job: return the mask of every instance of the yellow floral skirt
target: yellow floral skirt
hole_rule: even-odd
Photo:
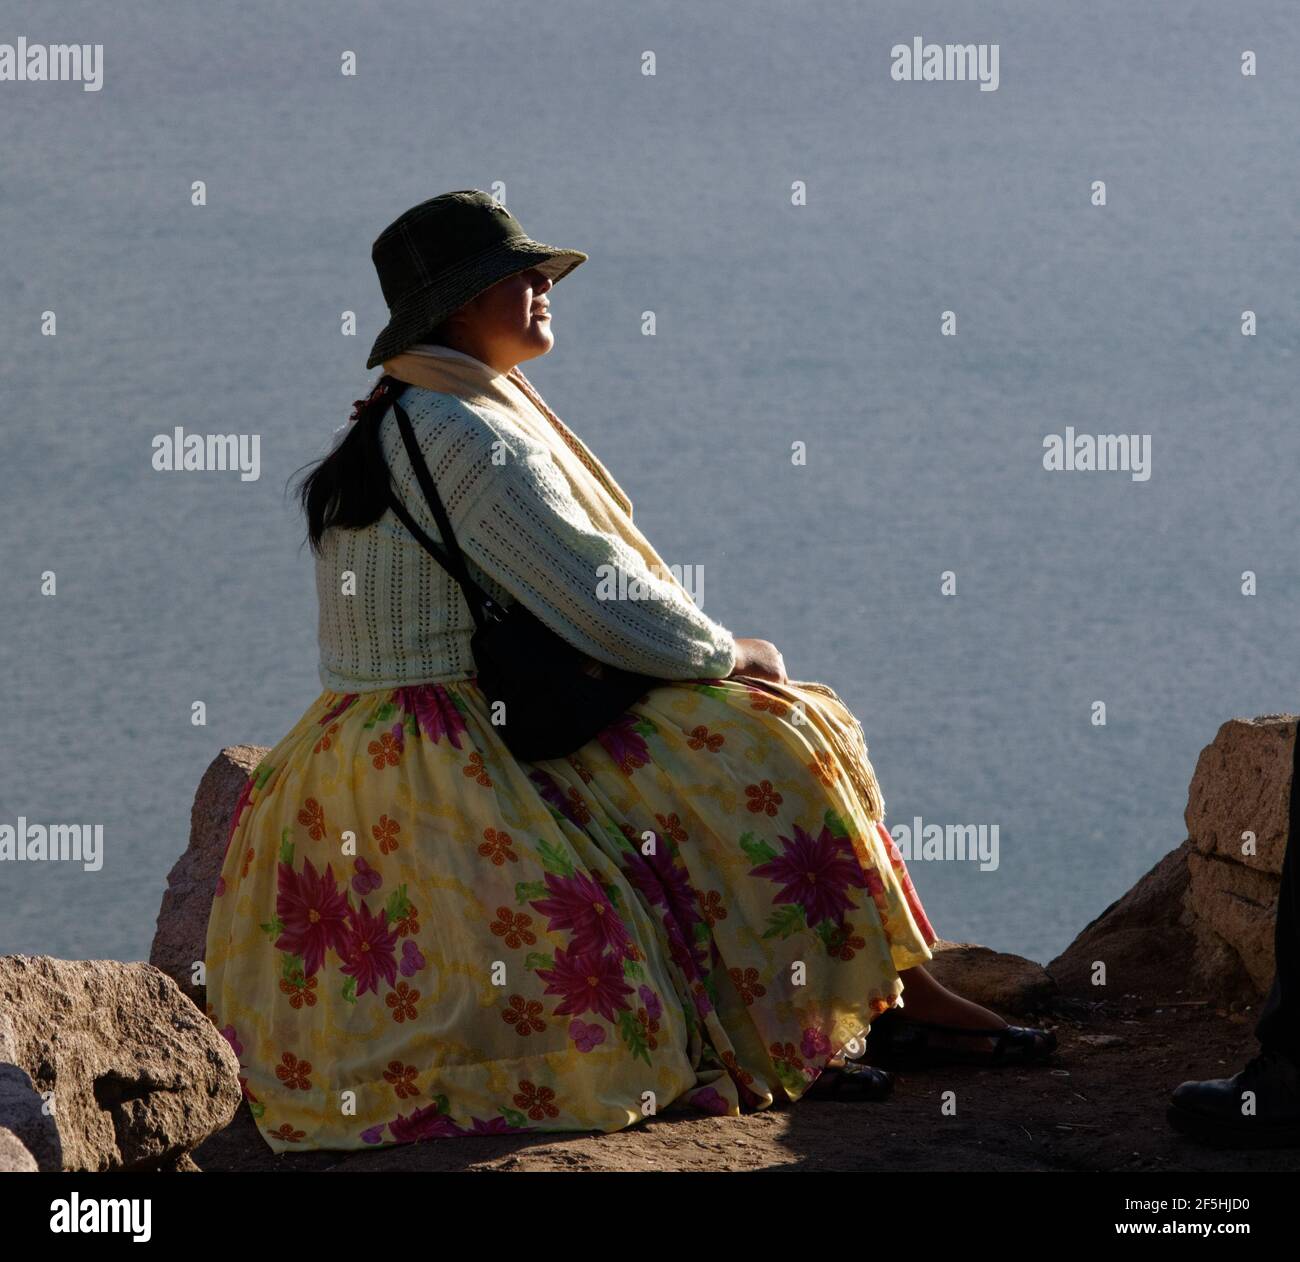
[[[871,818],[817,727],[797,720],[793,686],[720,679],[661,685],[570,758],[524,763],[510,755],[473,680],[358,694],[323,693],[253,773],[239,803],[210,917],[206,951],[208,1014],[238,1054],[245,1097],[271,1149],[360,1149],[439,1137],[530,1131],[614,1131],[673,1107],[726,1116],[802,1096],[831,1058],[901,998],[900,971],[930,959],[935,937],[890,834]]]

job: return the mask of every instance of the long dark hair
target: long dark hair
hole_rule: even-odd
[[[378,381],[367,398],[355,401],[348,432],[333,450],[313,466],[300,482],[297,496],[307,519],[307,539],[314,553],[319,553],[323,533],[330,527],[361,529],[379,520],[388,507],[389,475],[379,439],[379,425],[391,402],[396,379],[384,374]]]

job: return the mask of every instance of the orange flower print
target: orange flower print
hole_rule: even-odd
[[[493,783],[486,769],[482,754],[476,751],[472,753],[468,764],[462,770],[465,777],[473,779],[480,785],[484,787],[492,787]]]
[[[402,746],[392,732],[386,732],[381,734],[378,740],[369,742],[367,748],[369,754],[376,769],[381,770],[386,766],[397,766],[402,752]]]
[[[385,814],[381,814],[380,821],[371,828],[372,835],[379,845],[380,853],[385,855],[390,853],[398,848],[397,835],[400,831],[400,825]]]
[[[399,937],[413,936],[419,932],[418,909],[414,904],[408,902],[405,912],[392,924]]]
[[[709,927],[713,927],[717,922],[727,919],[727,909],[722,905],[720,892],[716,890],[710,890],[701,896],[700,909],[702,914]]]
[[[661,830],[675,842],[680,843],[688,840],[688,836],[681,823],[677,814],[673,813],[667,816],[656,812],[656,819],[660,826]]]
[[[538,1001],[527,1001],[523,996],[516,994],[510,997],[509,1006],[502,1014],[504,1020],[515,1028],[517,1035],[526,1036],[535,1032],[539,1033],[545,1031],[545,1023],[539,1018],[544,1006]]]
[[[777,809],[783,801],[783,796],[775,790],[769,780],[764,779],[758,784],[747,785],[745,790],[746,796],[750,799],[747,804],[749,810],[754,813],[765,813],[770,817],[774,817],[777,813]]]
[[[781,699],[754,688],[751,692],[751,707],[756,710],[767,710],[777,717],[784,717],[789,711],[789,705]]]
[[[274,1131],[271,1132],[271,1136],[283,1142],[294,1143],[301,1142],[305,1137],[304,1131],[294,1129],[287,1121]]]
[[[748,968],[743,970],[739,968],[733,968],[729,970],[729,975],[746,1007],[752,1005],[755,999],[764,996],[767,990],[759,981],[759,974],[757,968]]]
[[[281,1064],[276,1066],[276,1077],[290,1090],[296,1089],[311,1090],[310,1074],[313,1067],[309,1061],[298,1060],[294,1054],[286,1051],[282,1055]]]
[[[518,862],[518,855],[512,848],[512,839],[507,833],[489,827],[483,830],[484,841],[478,846],[478,853],[485,858],[490,858],[494,866],[503,866],[507,859],[513,862]]]
[[[828,936],[827,951],[830,956],[846,962],[853,959],[857,951],[865,948],[865,940],[854,932],[853,924],[845,922],[835,927]]]
[[[649,1050],[656,1050],[658,1046],[656,1035],[660,1027],[660,1021],[651,1019],[645,1007],[638,1007],[636,1019],[642,1028],[643,1037]]]
[[[297,820],[307,831],[312,840],[319,841],[323,839],[325,834],[325,821],[323,807],[315,798],[308,798],[298,813]]]
[[[509,908],[502,906],[497,909],[497,919],[490,924],[492,934],[503,938],[506,945],[512,949],[517,949],[523,944],[532,945],[538,940],[531,929],[532,917],[525,913],[513,913]]]
[[[327,751],[331,748],[333,736],[338,732],[339,724],[333,723],[326,731],[316,743],[313,750],[314,753],[319,753]]]
[[[721,1059],[724,1066],[740,1086],[748,1088],[754,1081],[753,1075],[740,1066],[734,1051],[728,1051],[722,1054]]]
[[[519,1085],[519,1092],[513,1096],[513,1103],[533,1120],[540,1121],[547,1117],[556,1118],[560,1111],[554,1106],[555,1092],[549,1087],[538,1087],[528,1080],[520,1080]]]
[[[567,795],[568,807],[567,812],[575,824],[583,828],[591,819],[590,812],[577,789],[571,786],[568,790]]]
[[[584,783],[590,783],[593,777],[591,772],[581,762],[570,756],[567,760],[570,764],[577,772]]]
[[[280,991],[289,996],[289,1005],[295,1010],[300,1010],[303,1006],[312,1007],[317,1003],[317,995],[312,993],[317,987],[319,978],[315,976],[306,979],[299,972],[292,981],[282,977],[279,982]]]
[[[687,745],[693,750],[706,749],[710,752],[716,753],[724,743],[725,739],[721,734],[710,734],[706,726],[700,725],[693,729]]]
[[[832,755],[823,751],[819,751],[814,754],[814,759],[809,765],[809,771],[824,785],[831,787],[839,777],[839,769]]]
[[[249,848],[244,858],[241,871],[241,878],[245,878],[248,876],[251,864],[255,856],[255,849]]]
[[[774,1062],[779,1063],[783,1062],[792,1069],[801,1071],[804,1067],[804,1063],[793,1043],[787,1042],[783,1043],[774,1043],[769,1047],[769,1052]]]
[[[406,981],[400,981],[394,991],[390,991],[385,1000],[387,1006],[393,1010],[393,1018],[395,1022],[401,1023],[407,1020],[414,1020],[417,1015],[416,1003],[420,997],[420,992],[410,987]]]
[[[395,1093],[399,1099],[403,1099],[421,1094],[415,1083],[418,1071],[415,1065],[406,1065],[397,1060],[389,1061],[388,1069],[383,1072],[383,1079],[393,1087]]]

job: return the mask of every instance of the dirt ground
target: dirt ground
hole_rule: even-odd
[[[1035,1019],[1015,1018],[1018,1023],[1056,1023],[1060,1045],[1051,1063],[1031,1070],[954,1068],[899,1076],[892,1099],[878,1104],[810,1100],[732,1119],[670,1114],[633,1129],[608,1135],[574,1134],[445,1139],[355,1153],[270,1153],[244,1105],[230,1126],[192,1154],[202,1170],[621,1171],[787,1170],[814,1171],[883,1170],[1300,1171],[1300,1149],[1240,1152],[1204,1148],[1173,1131],[1163,1117],[1169,1092],[1184,1079],[1229,1076],[1255,1052],[1252,1011],[1233,1013],[1194,1001],[1155,1009],[1136,1000],[1094,1005],[1065,1000]],[[956,1092],[956,1116],[941,1113],[941,1092]]]

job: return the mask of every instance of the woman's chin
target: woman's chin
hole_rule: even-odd
[[[547,353],[554,346],[555,338],[549,326],[549,321],[535,322],[530,328],[529,345],[531,355],[535,356]]]

